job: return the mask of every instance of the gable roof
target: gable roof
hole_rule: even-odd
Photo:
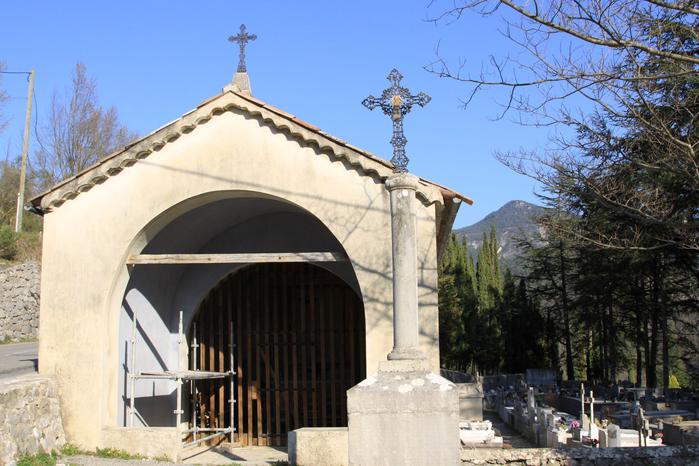
[[[34,211],[41,214],[49,212],[111,178],[182,136],[195,130],[200,125],[228,111],[239,111],[250,117],[259,119],[281,131],[289,134],[305,143],[345,161],[360,174],[379,177],[383,181],[391,175],[393,167],[392,163],[337,138],[298,118],[249,95],[237,92],[229,88],[217,95],[204,101],[194,109],[142,138],[103,158],[94,165],[66,179],[30,200]],[[420,187],[416,195],[427,205],[438,202],[442,207],[438,212],[438,243],[444,244],[444,235],[448,236],[460,202],[473,203],[471,199],[457,192],[433,182],[420,178]]]

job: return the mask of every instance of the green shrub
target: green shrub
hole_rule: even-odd
[[[97,448],[95,452],[95,456],[103,458],[122,459],[138,459],[141,457],[137,455],[132,455],[125,451],[113,448],[105,448],[103,449]]]
[[[85,452],[75,445],[70,443],[66,443],[61,449],[60,451],[61,455],[68,456],[73,456],[85,454]]]
[[[56,463],[56,456],[52,454],[44,453],[40,453],[35,455],[22,457],[17,462],[17,466],[54,466]]]
[[[17,253],[17,236],[13,229],[8,225],[2,224],[4,225],[0,225],[0,258],[10,260],[14,259]]]

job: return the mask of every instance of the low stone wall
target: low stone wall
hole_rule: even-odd
[[[597,466],[604,465],[627,466],[649,465],[660,466],[699,466],[699,447],[695,446],[684,447],[625,448],[587,448],[553,449],[546,448],[530,449],[463,449],[461,455],[463,465],[550,466]]]
[[[6,340],[15,341],[30,339],[36,339],[38,335],[40,280],[40,265],[35,262],[28,262],[0,270],[0,341]]]
[[[32,455],[42,451],[47,452],[60,449],[65,443],[65,437],[61,417],[57,388],[55,382],[49,378],[31,375],[0,383],[0,465],[14,465],[18,458],[27,455]]]

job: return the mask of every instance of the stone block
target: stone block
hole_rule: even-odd
[[[301,428],[288,433],[288,456],[290,464],[300,466],[348,466],[348,429],[343,427],[322,427],[320,428]]]
[[[621,447],[621,428],[614,424],[609,424],[606,430],[607,444],[608,447]]]
[[[463,420],[468,420],[483,421],[483,395],[481,385],[478,383],[460,383],[456,384],[459,395],[459,417]]]
[[[445,465],[453,466],[459,462],[459,442],[458,391],[453,383],[433,373],[390,371],[381,370],[378,374],[369,377],[348,391],[349,464],[354,466]]]
[[[175,427],[110,427],[102,429],[102,439],[101,444],[102,448],[112,448],[122,450],[134,455],[139,455],[152,458],[159,457],[166,457],[174,461],[180,461],[181,443]]]

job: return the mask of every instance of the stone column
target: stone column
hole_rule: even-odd
[[[418,360],[425,359],[424,353],[419,349],[417,264],[416,219],[414,201],[418,184],[418,178],[408,173],[397,173],[389,178],[386,182],[386,187],[390,194],[392,238],[393,288],[393,325],[394,333],[393,337],[394,345],[393,349],[388,355],[388,360]]]
[[[379,364],[378,373],[371,375],[347,392],[349,464],[353,466],[406,466],[411,465],[452,466],[460,463],[458,390],[454,384],[430,371],[429,363],[419,348],[418,335],[418,299],[416,235],[415,193],[418,187],[418,178],[406,173],[397,173],[385,182],[390,195],[391,209],[393,265],[393,296],[394,346],[387,359]]]

